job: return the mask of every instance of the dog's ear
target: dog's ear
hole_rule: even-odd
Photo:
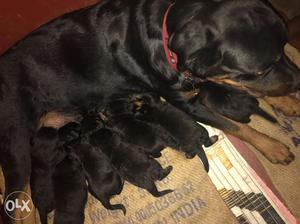
[[[204,76],[212,69],[217,68],[220,63],[222,59],[222,55],[218,48],[218,44],[217,43],[213,43],[198,50],[190,55],[184,63],[183,69],[190,71],[193,74]]]
[[[188,25],[171,35],[169,41],[169,48],[177,54],[178,58],[178,67],[180,71],[185,71],[187,70],[197,75],[205,75],[209,69],[214,67],[218,65],[221,61],[222,57],[221,51],[219,49],[219,42],[217,36],[218,36],[217,32],[213,28],[208,26],[204,26],[199,31],[199,24],[192,25],[186,24]]]

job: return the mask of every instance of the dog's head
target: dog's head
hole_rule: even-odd
[[[190,71],[193,75],[218,79],[222,75],[226,74],[226,78],[234,81],[239,84],[259,92],[266,95],[284,95],[291,92],[297,91],[300,87],[300,70],[284,55],[284,46],[287,41],[287,33],[285,24],[280,17],[267,2],[256,0],[246,0],[242,1],[228,0],[202,1],[192,0],[184,1],[178,0],[173,6],[170,11],[167,22],[168,30],[170,37],[168,45],[170,49],[176,53],[178,57],[178,67],[180,71]]]

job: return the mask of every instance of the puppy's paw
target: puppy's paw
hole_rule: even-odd
[[[185,152],[185,156],[187,159],[191,159],[195,157],[197,153],[197,150],[192,150],[194,151]]]
[[[295,158],[294,154],[291,152],[290,151],[288,147],[281,143],[277,142],[275,143],[277,144],[268,145],[266,150],[265,150],[262,152],[265,157],[271,162],[275,164],[277,164],[279,163],[283,165],[287,165],[292,162]]]
[[[218,136],[216,135],[214,135],[210,137],[209,138],[204,144],[205,147],[209,147],[218,141]]]

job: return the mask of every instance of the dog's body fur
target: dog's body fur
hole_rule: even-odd
[[[30,148],[29,140],[35,133],[39,119],[45,112],[56,111],[63,113],[83,113],[90,103],[105,104],[112,98],[130,93],[154,92],[163,97],[170,103],[184,111],[195,119],[235,135],[245,140],[249,139],[249,132],[244,131],[244,137],[240,133],[241,127],[217,114],[211,113],[204,105],[198,104],[197,108],[190,104],[182,93],[185,76],[171,68],[164,54],[162,36],[162,23],[165,12],[170,4],[167,0],[103,0],[96,5],[64,15],[41,27],[25,38],[4,54],[0,59],[0,150],[1,156],[0,161],[6,181],[6,193],[24,188],[30,175]],[[171,50],[177,53],[179,71],[191,71],[195,76],[212,77],[219,72],[231,73],[230,78],[240,81],[244,85],[268,95],[276,95],[285,94],[299,89],[299,71],[283,54],[282,48],[286,41],[284,24],[276,14],[265,4],[258,0],[247,0],[239,3],[235,1],[190,1],[176,0],[167,18],[167,27],[170,37],[168,45]],[[289,163],[293,158],[286,146],[280,145],[267,151],[263,149],[267,157],[274,162]],[[239,20],[242,25],[236,24]]]

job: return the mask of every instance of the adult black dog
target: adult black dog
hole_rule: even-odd
[[[230,73],[229,79],[247,81],[249,87],[257,89],[269,95],[277,95],[294,91],[299,89],[299,70],[284,56],[283,47],[286,42],[286,30],[282,21],[264,1],[254,0],[237,1],[225,0],[198,1],[190,0],[186,1],[178,0],[171,6],[168,0],[103,0],[98,4],[60,17],[36,30],[5,53],[0,59],[0,161],[6,180],[6,193],[22,189],[28,182],[30,171],[30,148],[29,139],[35,132],[39,118],[46,112],[57,111],[64,113],[77,111],[79,113],[86,109],[91,102],[105,104],[110,98],[132,92],[153,91],[162,96],[170,103],[190,114],[193,118],[226,131],[248,141],[250,134],[256,135],[248,130],[240,130],[241,126],[211,112],[200,103],[189,104],[182,91],[194,86],[186,84],[197,82],[198,78],[211,77],[220,73]],[[258,142],[254,145],[272,161],[287,164],[294,158],[286,147],[268,139],[263,146]],[[178,65],[176,70],[169,65],[163,45],[172,64],[175,58],[170,57],[167,47],[177,54]],[[169,38],[163,38],[163,34],[168,32]],[[191,72],[193,77],[185,78]],[[252,136],[253,141],[260,138]],[[166,32],[162,32],[164,26]]]

